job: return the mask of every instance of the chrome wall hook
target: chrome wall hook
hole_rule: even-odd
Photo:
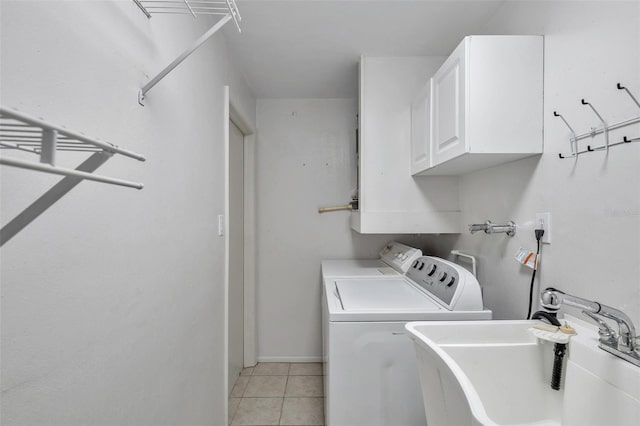
[[[617,86],[616,86],[618,90],[624,90],[638,107],[639,109],[640,107],[640,103],[633,95],[629,90],[629,89],[621,85],[621,83],[617,83]]]
[[[571,155],[558,154],[559,159],[576,158],[582,154],[591,152],[604,150],[608,151],[610,147],[640,141],[640,137],[634,138],[629,138],[625,135],[622,140],[614,143],[610,143],[609,136],[609,132],[620,129],[624,127],[640,123],[640,116],[639,116],[609,125],[605,121],[604,119],[594,107],[594,106],[583,98],[580,102],[582,105],[589,106],[600,122],[602,127],[593,127],[587,132],[577,135],[565,119],[557,111],[553,111],[553,115],[562,119],[565,124],[569,129],[571,133],[570,143],[571,147]],[[593,145],[587,145],[586,149],[580,151],[578,148],[579,141],[587,139],[593,139],[601,133],[604,135],[605,143],[603,146],[594,147]],[[625,87],[620,83],[616,84],[617,89],[626,91],[634,103],[640,108],[640,103],[636,97]]]
[[[576,133],[563,116],[556,111],[553,111],[554,118],[555,117],[559,117],[564,123],[568,128],[571,134],[570,140],[571,157],[573,157],[577,156],[578,151]],[[560,158],[568,158],[560,154],[559,154]]]
[[[609,142],[608,127],[606,122],[593,106],[592,104],[588,102],[583,98],[582,100],[581,98],[581,104],[589,106],[594,113],[600,121],[601,125],[602,125],[604,137],[605,139],[605,143],[604,147],[597,149],[604,149],[608,150],[609,148]],[[595,137],[596,131],[596,129],[593,129],[592,132]]]

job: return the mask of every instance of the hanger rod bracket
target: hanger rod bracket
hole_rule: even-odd
[[[221,19],[212,27],[172,62],[140,89],[138,93],[138,103],[144,107],[144,103],[143,103],[146,93],[165,77],[168,74],[179,65],[204,43],[226,24],[228,22],[233,18],[230,12]]]

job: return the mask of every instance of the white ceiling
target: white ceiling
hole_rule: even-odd
[[[242,17],[242,33],[238,34],[233,25],[226,25],[225,32],[231,48],[256,98],[340,98],[357,96],[357,64],[360,55],[397,56],[447,56],[465,35],[479,32],[504,1],[490,1],[484,0],[462,1],[454,0],[442,1],[318,0],[314,1],[302,0],[277,1],[263,0],[237,0]]]

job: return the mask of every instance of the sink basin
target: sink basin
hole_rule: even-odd
[[[550,388],[554,343],[537,339],[528,329],[540,321],[474,321],[412,322],[405,325],[415,344],[426,415],[429,426],[448,425],[639,425],[640,421],[640,368],[597,348],[597,329],[578,319],[567,316],[566,321],[578,331],[568,345],[560,390],[556,391]]]

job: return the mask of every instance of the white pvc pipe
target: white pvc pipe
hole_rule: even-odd
[[[80,171],[52,166],[47,164],[43,164],[7,158],[0,158],[0,164],[15,167],[55,174],[80,178],[82,179],[105,183],[138,189],[141,189],[145,186],[141,183],[134,182],[117,179]]]

